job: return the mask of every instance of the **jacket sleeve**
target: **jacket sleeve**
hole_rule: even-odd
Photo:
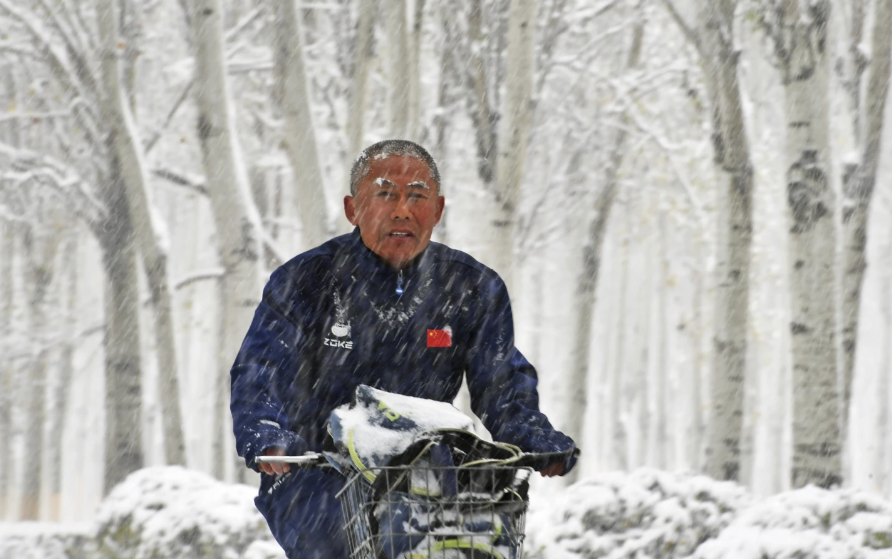
[[[554,428],[544,414],[539,411],[538,382],[536,370],[514,346],[513,318],[508,293],[504,283],[494,272],[490,272],[482,286],[481,298],[476,327],[472,333],[470,355],[466,370],[473,411],[478,415],[495,440],[516,445],[526,452],[566,452],[575,449],[574,441]],[[576,459],[567,462],[567,471]]]
[[[283,268],[275,271],[264,290],[263,296],[231,370],[231,410],[238,454],[245,458],[248,467],[257,470],[254,458],[268,448],[275,446],[284,448],[289,455],[304,454],[308,444],[291,429],[285,409],[287,393],[297,369],[305,337],[291,311],[296,304],[294,283]]]

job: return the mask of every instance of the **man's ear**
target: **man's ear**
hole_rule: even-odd
[[[344,209],[345,215],[348,221],[353,225],[357,225],[356,220],[356,199],[352,196],[348,195],[344,197]]]
[[[444,211],[445,205],[445,198],[442,196],[438,196],[436,204],[436,223],[438,224],[442,217]]]

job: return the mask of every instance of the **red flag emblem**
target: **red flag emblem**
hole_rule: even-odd
[[[437,329],[427,329],[427,347],[451,347],[452,345],[451,333],[449,330]]]

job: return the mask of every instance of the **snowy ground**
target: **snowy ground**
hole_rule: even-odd
[[[827,491],[809,488],[755,500],[743,487],[697,475],[672,474],[643,468],[630,473],[616,472],[594,475],[568,489],[535,499],[528,520],[526,554],[529,559],[722,558],[759,559],[892,559],[892,503],[874,494],[850,490]],[[283,553],[273,541],[253,503],[254,487],[223,484],[204,474],[175,467],[146,469],[132,475],[103,502],[92,524],[0,523],[0,559],[179,559],[205,557],[233,559],[284,559]]]

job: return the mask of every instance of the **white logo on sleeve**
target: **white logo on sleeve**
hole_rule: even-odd
[[[331,333],[337,338],[344,338],[349,336],[351,328],[349,323],[338,321],[331,327]],[[342,348],[350,350],[353,346],[353,343],[350,339],[342,340],[326,337],[324,340],[324,346]]]

